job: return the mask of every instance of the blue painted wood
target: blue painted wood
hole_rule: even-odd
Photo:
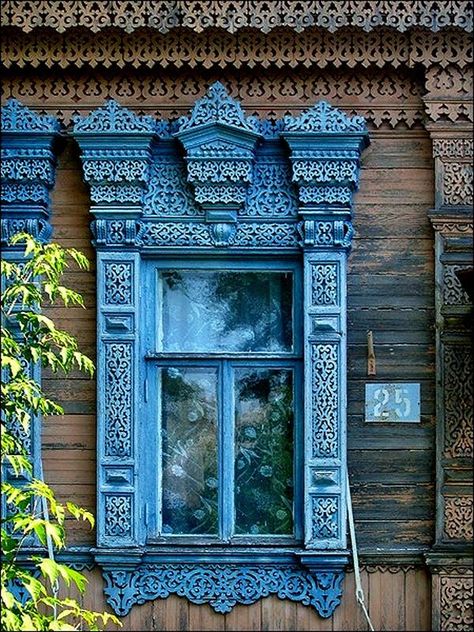
[[[53,117],[39,115],[14,99],[9,99],[1,109],[1,231],[2,258],[19,263],[23,260],[24,245],[11,245],[9,241],[13,235],[19,232],[27,232],[41,241],[47,242],[51,234],[49,193],[54,183],[57,143],[59,132],[59,122]],[[33,477],[41,478],[41,416],[33,415],[28,434],[19,423],[11,429],[21,441],[33,466]],[[3,475],[8,482],[20,486],[26,482],[25,476],[18,477],[8,468]],[[41,366],[32,363],[28,368],[29,375],[37,382],[41,382]],[[2,498],[2,516],[7,515],[7,508]]]
[[[172,122],[137,116],[111,100],[85,118],[76,119],[74,134],[82,149],[84,177],[91,187],[94,240],[98,255],[98,425],[98,546],[96,560],[103,566],[108,599],[115,611],[123,615],[135,603],[176,593],[226,612],[236,603],[250,603],[270,593],[312,605],[324,616],[330,616],[340,597],[341,572],[347,559],[345,512],[346,438],[346,261],[352,238],[352,197],[358,183],[360,153],[369,142],[363,118],[350,117],[322,101],[298,117],[287,117],[275,123],[245,116],[240,104],[229,96],[221,84],[214,84],[187,117]],[[289,354],[165,353],[157,347],[157,271],[164,268],[221,269],[227,268],[249,270],[295,270],[295,350]],[[295,538],[233,537],[233,407],[225,405],[231,395],[232,366],[240,361],[257,366],[302,366],[302,375],[296,386],[304,392],[295,438],[296,499],[295,504]],[[167,536],[161,532],[160,491],[162,482],[157,367],[170,362],[184,366],[217,366],[220,374],[220,535],[211,537]]]
[[[2,216],[1,222],[2,238],[2,245],[7,246],[12,235],[18,232],[25,231],[42,240],[47,241],[51,235],[49,197],[49,193],[54,183],[56,141],[59,134],[59,123],[53,116],[40,116],[14,99],[9,99],[1,110],[1,194]]]
[[[119,570],[102,572],[107,585],[104,590],[108,603],[118,615],[126,615],[134,604],[141,604],[149,600],[167,597],[171,594],[187,597],[194,604],[208,604],[218,613],[229,613],[236,604],[250,605],[263,598],[275,593],[280,599],[287,599],[314,607],[321,617],[330,618],[341,599],[342,593],[343,572],[323,572],[314,575],[296,566],[281,566],[263,563],[256,565],[230,564],[208,564],[143,564],[139,570]]]

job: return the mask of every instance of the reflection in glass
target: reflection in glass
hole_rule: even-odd
[[[163,493],[162,512],[163,534],[217,534],[217,499],[218,493],[217,470],[217,370],[209,368],[179,368],[164,368],[160,370],[161,388],[162,449],[163,457],[162,485]]]
[[[202,352],[209,351],[246,352],[267,351],[292,351],[292,276],[291,272],[200,271],[180,270],[176,271],[161,271],[160,276],[162,314],[160,326],[160,348],[164,351]]]
[[[293,534],[293,372],[287,369],[244,368],[235,370],[235,530],[236,534]]]

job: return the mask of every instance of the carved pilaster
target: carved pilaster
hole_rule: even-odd
[[[429,119],[427,126],[432,138],[435,167],[435,207],[430,213],[435,235],[437,391],[437,427],[436,538],[432,556],[428,559],[433,575],[432,623],[435,630],[462,630],[470,628],[472,621],[472,573],[469,556],[473,533],[472,470],[473,442],[473,358],[471,341],[472,329],[472,305],[458,275],[460,271],[472,269],[473,243],[472,204],[473,200],[472,81],[472,69],[463,69],[450,65],[443,68],[434,65],[427,72],[425,103]]]
[[[304,253],[305,358],[308,368],[305,373],[305,545],[308,549],[341,548],[346,547],[346,510],[345,481],[347,473],[346,458],[346,261],[353,231],[351,224],[352,195],[358,183],[360,153],[368,143],[365,121],[360,117],[349,117],[323,101],[297,118],[285,117],[282,135],[289,145],[293,180],[297,185],[299,205],[300,228]]]
[[[472,629],[473,619],[473,579],[472,558],[466,558],[462,561],[453,557],[444,557],[440,555],[432,555],[427,559],[432,575],[432,629],[436,631],[451,631],[462,632]]]
[[[152,140],[155,133],[155,122],[149,117],[139,117],[110,100],[105,105],[85,118],[76,118],[74,134],[82,150],[84,179],[90,184],[95,244],[97,250],[98,356],[98,479],[97,534],[98,546],[123,548],[137,546],[144,539],[142,514],[143,510],[139,500],[136,439],[139,387],[138,329],[139,317],[140,254],[137,250],[136,238],[148,183]]]

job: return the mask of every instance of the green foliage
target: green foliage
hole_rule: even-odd
[[[88,262],[84,255],[73,249],[65,249],[56,244],[43,245],[27,234],[18,234],[11,241],[15,244],[25,244],[24,260],[20,263],[2,260],[1,267],[3,286],[1,301],[2,316],[1,339],[2,396],[1,451],[2,470],[10,472],[9,480],[17,478],[17,485],[3,479],[1,489],[8,512],[1,529],[2,564],[1,575],[1,630],[99,630],[110,621],[121,625],[117,618],[107,613],[92,612],[82,608],[76,600],[58,597],[60,586],[74,586],[83,594],[87,581],[84,575],[54,560],[54,552],[64,548],[66,542],[65,523],[67,515],[93,524],[94,520],[90,513],[69,502],[63,504],[58,502],[51,488],[41,480],[34,477],[24,440],[29,434],[32,420],[36,415],[55,415],[64,413],[60,405],[47,398],[32,375],[32,366],[39,365],[52,371],[68,373],[75,368],[93,376],[94,366],[91,360],[79,351],[75,338],[65,331],[58,329],[52,320],[41,313],[43,306],[55,304],[84,306],[81,295],[61,284],[62,277],[71,260],[82,269],[88,269]],[[29,596],[28,600],[18,599],[21,593]]]

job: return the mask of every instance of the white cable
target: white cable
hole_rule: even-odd
[[[365,603],[365,597],[361,581],[357,545],[355,531],[353,514],[351,496],[348,473],[346,478],[347,496],[347,507],[349,527],[350,536],[352,548],[355,582],[355,593],[356,599],[360,606],[363,612],[369,626],[369,629],[373,632],[375,630],[369,616]]]

